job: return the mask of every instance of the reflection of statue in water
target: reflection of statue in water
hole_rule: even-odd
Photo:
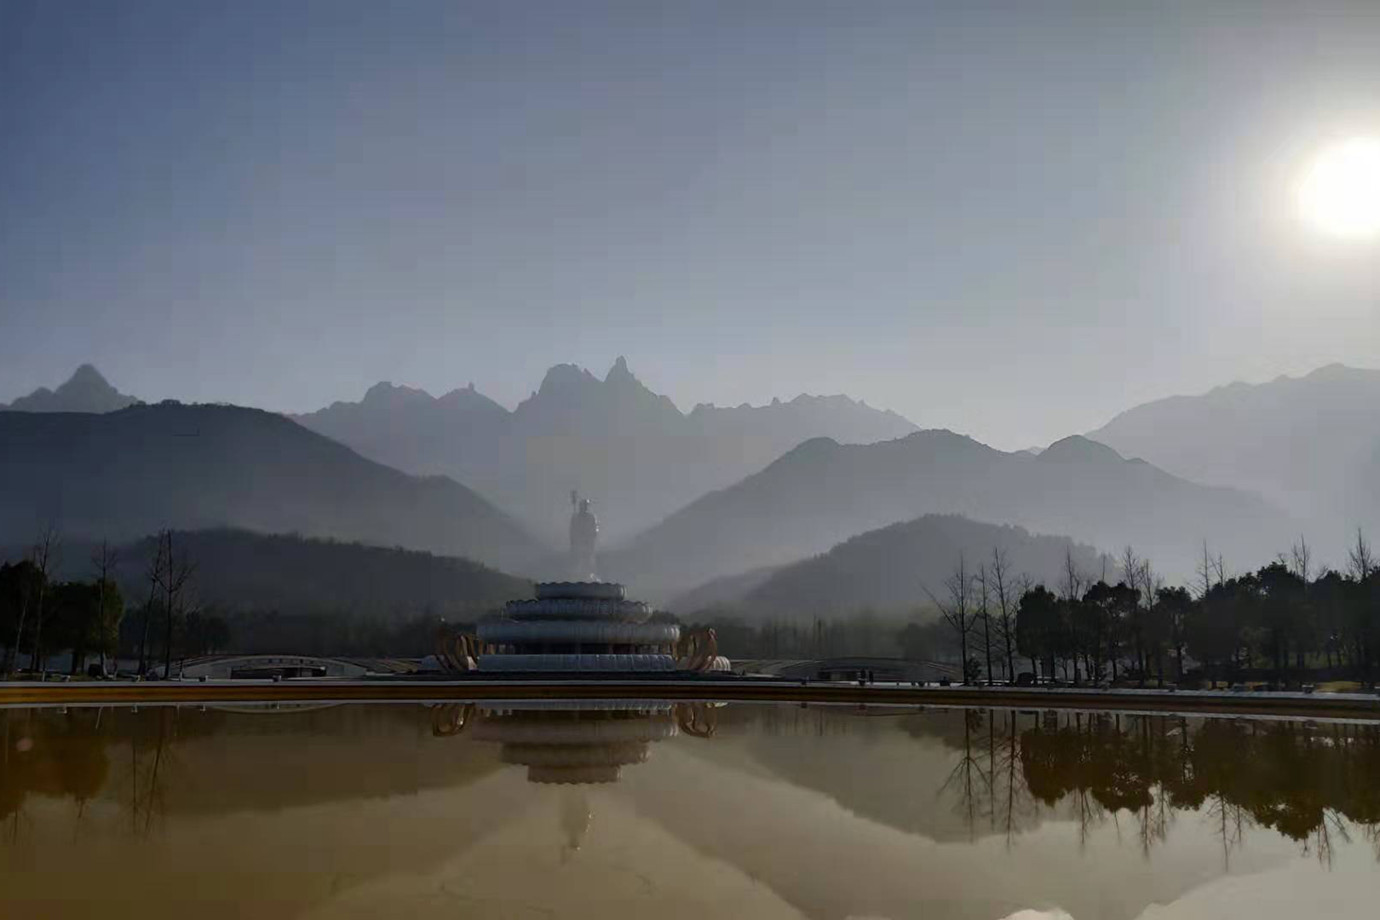
[[[566,789],[561,797],[560,810],[560,822],[564,838],[561,853],[561,861],[566,863],[575,852],[579,851],[588,832],[593,815],[586,795],[577,789]]]
[[[590,509],[590,502],[586,499],[580,499],[577,492],[572,490],[571,495],[571,502],[574,509],[570,524],[570,562],[572,576],[578,580],[597,581],[595,559],[598,534],[598,520]]]

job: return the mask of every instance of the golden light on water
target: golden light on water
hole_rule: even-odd
[[[1299,204],[1306,219],[1319,229],[1337,236],[1356,238],[1380,235],[1380,138],[1355,138],[1322,151],[1309,167],[1299,187]]]

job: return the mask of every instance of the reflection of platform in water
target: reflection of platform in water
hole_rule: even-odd
[[[705,738],[714,732],[714,713],[710,704],[633,700],[594,700],[586,701],[532,701],[450,705],[433,707],[433,734],[449,737],[468,730],[473,739],[501,744],[501,761],[526,767],[528,781],[535,783],[580,784],[612,783],[618,781],[623,767],[646,762],[651,744],[685,733]]]

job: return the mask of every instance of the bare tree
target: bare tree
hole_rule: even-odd
[[[1128,544],[1124,548],[1119,563],[1124,581],[1128,587],[1137,587],[1141,566],[1141,562],[1132,545]]]
[[[976,618],[981,622],[987,684],[992,684],[992,660],[993,642],[989,598],[989,576],[985,566],[980,566],[974,581],[977,592],[978,607],[976,613]]]
[[[1348,552],[1348,569],[1353,578],[1359,582],[1364,581],[1377,569],[1377,564],[1371,548],[1362,531],[1359,527],[1356,534],[1356,543]]]
[[[1209,550],[1208,543],[1204,539],[1202,560],[1197,569],[1199,598],[1205,597],[1212,587],[1223,584],[1226,580],[1226,573],[1224,557],[1220,553],[1214,557]]]
[[[17,619],[14,643],[7,649],[4,674],[7,679],[11,677],[19,661],[19,651],[28,610],[33,582],[33,578],[25,578],[21,585],[20,596],[20,611]]]
[[[1288,562],[1289,569],[1302,580],[1305,586],[1312,580],[1312,554],[1311,549],[1308,545],[1304,536],[1300,535],[1298,542],[1291,547],[1290,558]]]
[[[100,637],[99,648],[101,674],[105,675],[107,649],[106,634],[106,598],[112,573],[118,562],[118,553],[109,546],[108,540],[103,539],[99,548],[93,553],[92,562],[98,573],[98,589],[96,601],[97,607],[93,620],[94,626]]]
[[[49,524],[40,535],[31,552],[31,559],[36,570],[37,582],[37,601],[35,609],[36,618],[30,670],[39,672],[41,681],[46,679],[46,669],[43,665],[42,646],[41,647],[44,606],[49,573],[56,563],[56,556],[59,544],[59,537],[54,526]],[[23,625],[23,615],[21,611],[20,632]]]
[[[960,554],[954,573],[945,580],[946,600],[941,600],[926,588],[924,589],[940,612],[945,622],[955,630],[959,641],[962,664],[962,681],[968,683],[968,639],[975,626],[975,611],[972,605],[972,576],[968,574],[964,557]]]
[[[1199,578],[1199,597],[1206,597],[1212,586],[1212,562],[1207,542],[1205,539],[1202,545],[1203,553],[1202,560],[1197,570],[1197,574]]]
[[[992,589],[997,607],[999,640],[1004,652],[1007,681],[1015,680],[1014,659],[1016,645],[1015,638],[1015,609],[1017,600],[1020,595],[1019,586],[1012,583],[1006,555],[1000,548],[994,547],[989,571]]]
[[[1077,600],[1080,595],[1084,580],[1077,570],[1072,554],[1072,545],[1066,547],[1066,556],[1064,564],[1064,580],[1062,586],[1063,598],[1068,601]]]
[[[157,599],[159,587],[163,580],[165,564],[164,547],[164,533],[160,531],[156,539],[156,551],[146,570],[145,576],[149,584],[149,590],[144,610],[139,651],[138,672],[140,676],[147,673],[149,654],[149,638],[155,600]]]
[[[173,544],[173,531],[165,530],[161,537],[164,548],[162,554],[165,560],[159,585],[164,593],[165,634],[163,679],[171,677],[171,666],[174,616],[179,612],[183,597],[195,567],[185,554],[180,558],[175,556]]]

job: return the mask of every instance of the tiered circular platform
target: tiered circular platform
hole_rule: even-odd
[[[675,656],[681,628],[671,623],[650,623],[652,611],[648,604],[626,599],[623,585],[606,582],[557,582],[537,584],[536,599],[507,602],[503,617],[480,624],[477,637],[486,651],[477,659],[480,671],[511,672],[642,672],[675,671],[678,667]]]

